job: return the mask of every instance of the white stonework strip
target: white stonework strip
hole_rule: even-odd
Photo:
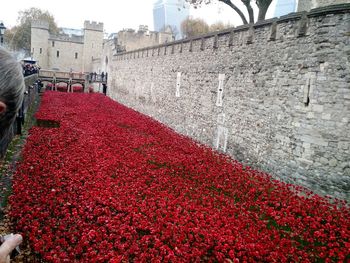
[[[218,87],[217,94],[216,106],[222,106],[223,102],[223,90],[224,86],[225,74],[219,74],[219,83]]]
[[[303,103],[305,104],[309,103],[309,99],[310,85],[310,80],[309,75],[306,82],[306,84],[303,89]]]
[[[156,102],[156,98],[154,90],[154,83],[152,82],[150,86],[150,98],[151,102]]]
[[[180,97],[180,93],[181,81],[181,72],[177,72],[177,76],[176,89],[176,97]]]
[[[220,150],[224,152],[226,152],[227,146],[228,134],[228,130],[226,127],[222,126],[219,125],[217,131],[217,136],[215,139],[214,145],[215,149]]]
[[[220,113],[217,118],[217,121],[218,125],[224,125],[225,123],[225,113]]]

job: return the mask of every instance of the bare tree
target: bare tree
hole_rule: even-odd
[[[219,31],[232,27],[234,26],[229,23],[225,24],[222,22],[217,22],[215,23],[211,25],[210,24],[209,30],[210,32]]]
[[[272,1],[272,0],[187,0],[185,1],[189,3],[195,7],[199,7],[203,4],[209,4],[215,1],[217,1],[221,2],[225,4],[231,8],[239,15],[242,20],[243,24],[248,24],[248,20],[249,22],[250,23],[254,23],[255,19],[254,15],[254,11],[251,5],[253,1],[255,1],[256,5],[257,5],[259,10],[258,15],[258,21],[263,20],[264,20],[268,9]],[[242,11],[236,5],[239,1],[244,4],[244,5],[247,10],[249,18],[247,19]]]
[[[191,37],[196,36],[210,32],[209,31],[209,27],[207,23],[203,20],[198,18],[194,19],[192,18],[188,18],[182,22],[181,25],[181,30],[184,35],[184,37]]]
[[[49,22],[49,31],[54,34],[58,32],[58,28],[54,20],[54,17],[47,11],[43,11],[37,8],[30,8],[19,12],[18,21],[18,25],[8,30],[6,37],[7,44],[11,49],[16,50],[25,50],[28,56],[30,54],[31,22],[37,20],[43,20]]]

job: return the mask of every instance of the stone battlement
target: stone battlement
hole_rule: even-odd
[[[87,30],[103,31],[103,28],[104,24],[100,22],[98,23],[94,21],[85,21],[84,24],[84,29]]]
[[[213,42],[212,48],[215,49],[219,48],[220,44],[220,38],[229,35],[228,46],[231,46],[235,39],[239,38],[243,45],[248,45],[253,43],[256,34],[261,34],[259,32],[262,27],[268,28],[268,31],[264,30],[264,35],[271,41],[277,40],[279,38],[283,37],[284,32],[283,31],[286,24],[293,23],[294,25],[292,29],[289,33],[288,38],[293,37],[296,39],[308,34],[309,18],[340,13],[350,13],[350,4],[339,4],[330,6],[316,8],[311,10],[308,12],[303,12],[293,13],[276,18],[260,21],[254,24],[242,25],[237,27],[226,29],[221,31],[211,32],[207,34],[179,40],[154,46],[151,46],[118,54],[119,58],[117,59],[126,59],[139,57],[150,53],[154,54],[156,49],[166,49],[173,46],[182,45],[189,43],[190,48],[189,49],[190,53],[195,42],[201,42],[200,46],[204,46],[206,42]],[[186,51],[185,49],[181,49],[181,52]],[[169,52],[164,52],[163,54],[169,54]],[[162,54],[162,51],[157,53]]]
[[[32,21],[31,26],[32,28],[36,28],[40,29],[49,30],[49,23],[46,21],[36,20],[38,21]]]
[[[68,42],[79,43],[83,44],[84,42],[84,38],[83,36],[67,35],[62,34],[60,35],[50,35],[49,41],[50,40],[63,41]]]

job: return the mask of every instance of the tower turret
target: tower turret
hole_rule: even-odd
[[[86,72],[90,72],[92,69],[92,62],[94,59],[101,58],[102,53],[103,37],[103,23],[99,23],[95,22],[85,21],[84,24],[84,48],[83,53],[84,57],[83,62],[83,71]]]
[[[31,57],[36,60],[39,65],[43,68],[48,68],[48,50],[49,28],[49,23],[45,21],[33,21],[31,25]]]

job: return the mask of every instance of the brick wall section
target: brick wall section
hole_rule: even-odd
[[[328,194],[343,199],[350,200],[350,12],[350,4],[314,10],[307,14],[299,13],[254,25],[254,27],[244,26],[227,31],[192,39],[126,53],[114,57],[109,75],[109,96],[124,104],[156,119],[177,131],[212,147],[225,152],[234,158],[254,167],[261,169],[285,181],[305,186],[320,194]]]

